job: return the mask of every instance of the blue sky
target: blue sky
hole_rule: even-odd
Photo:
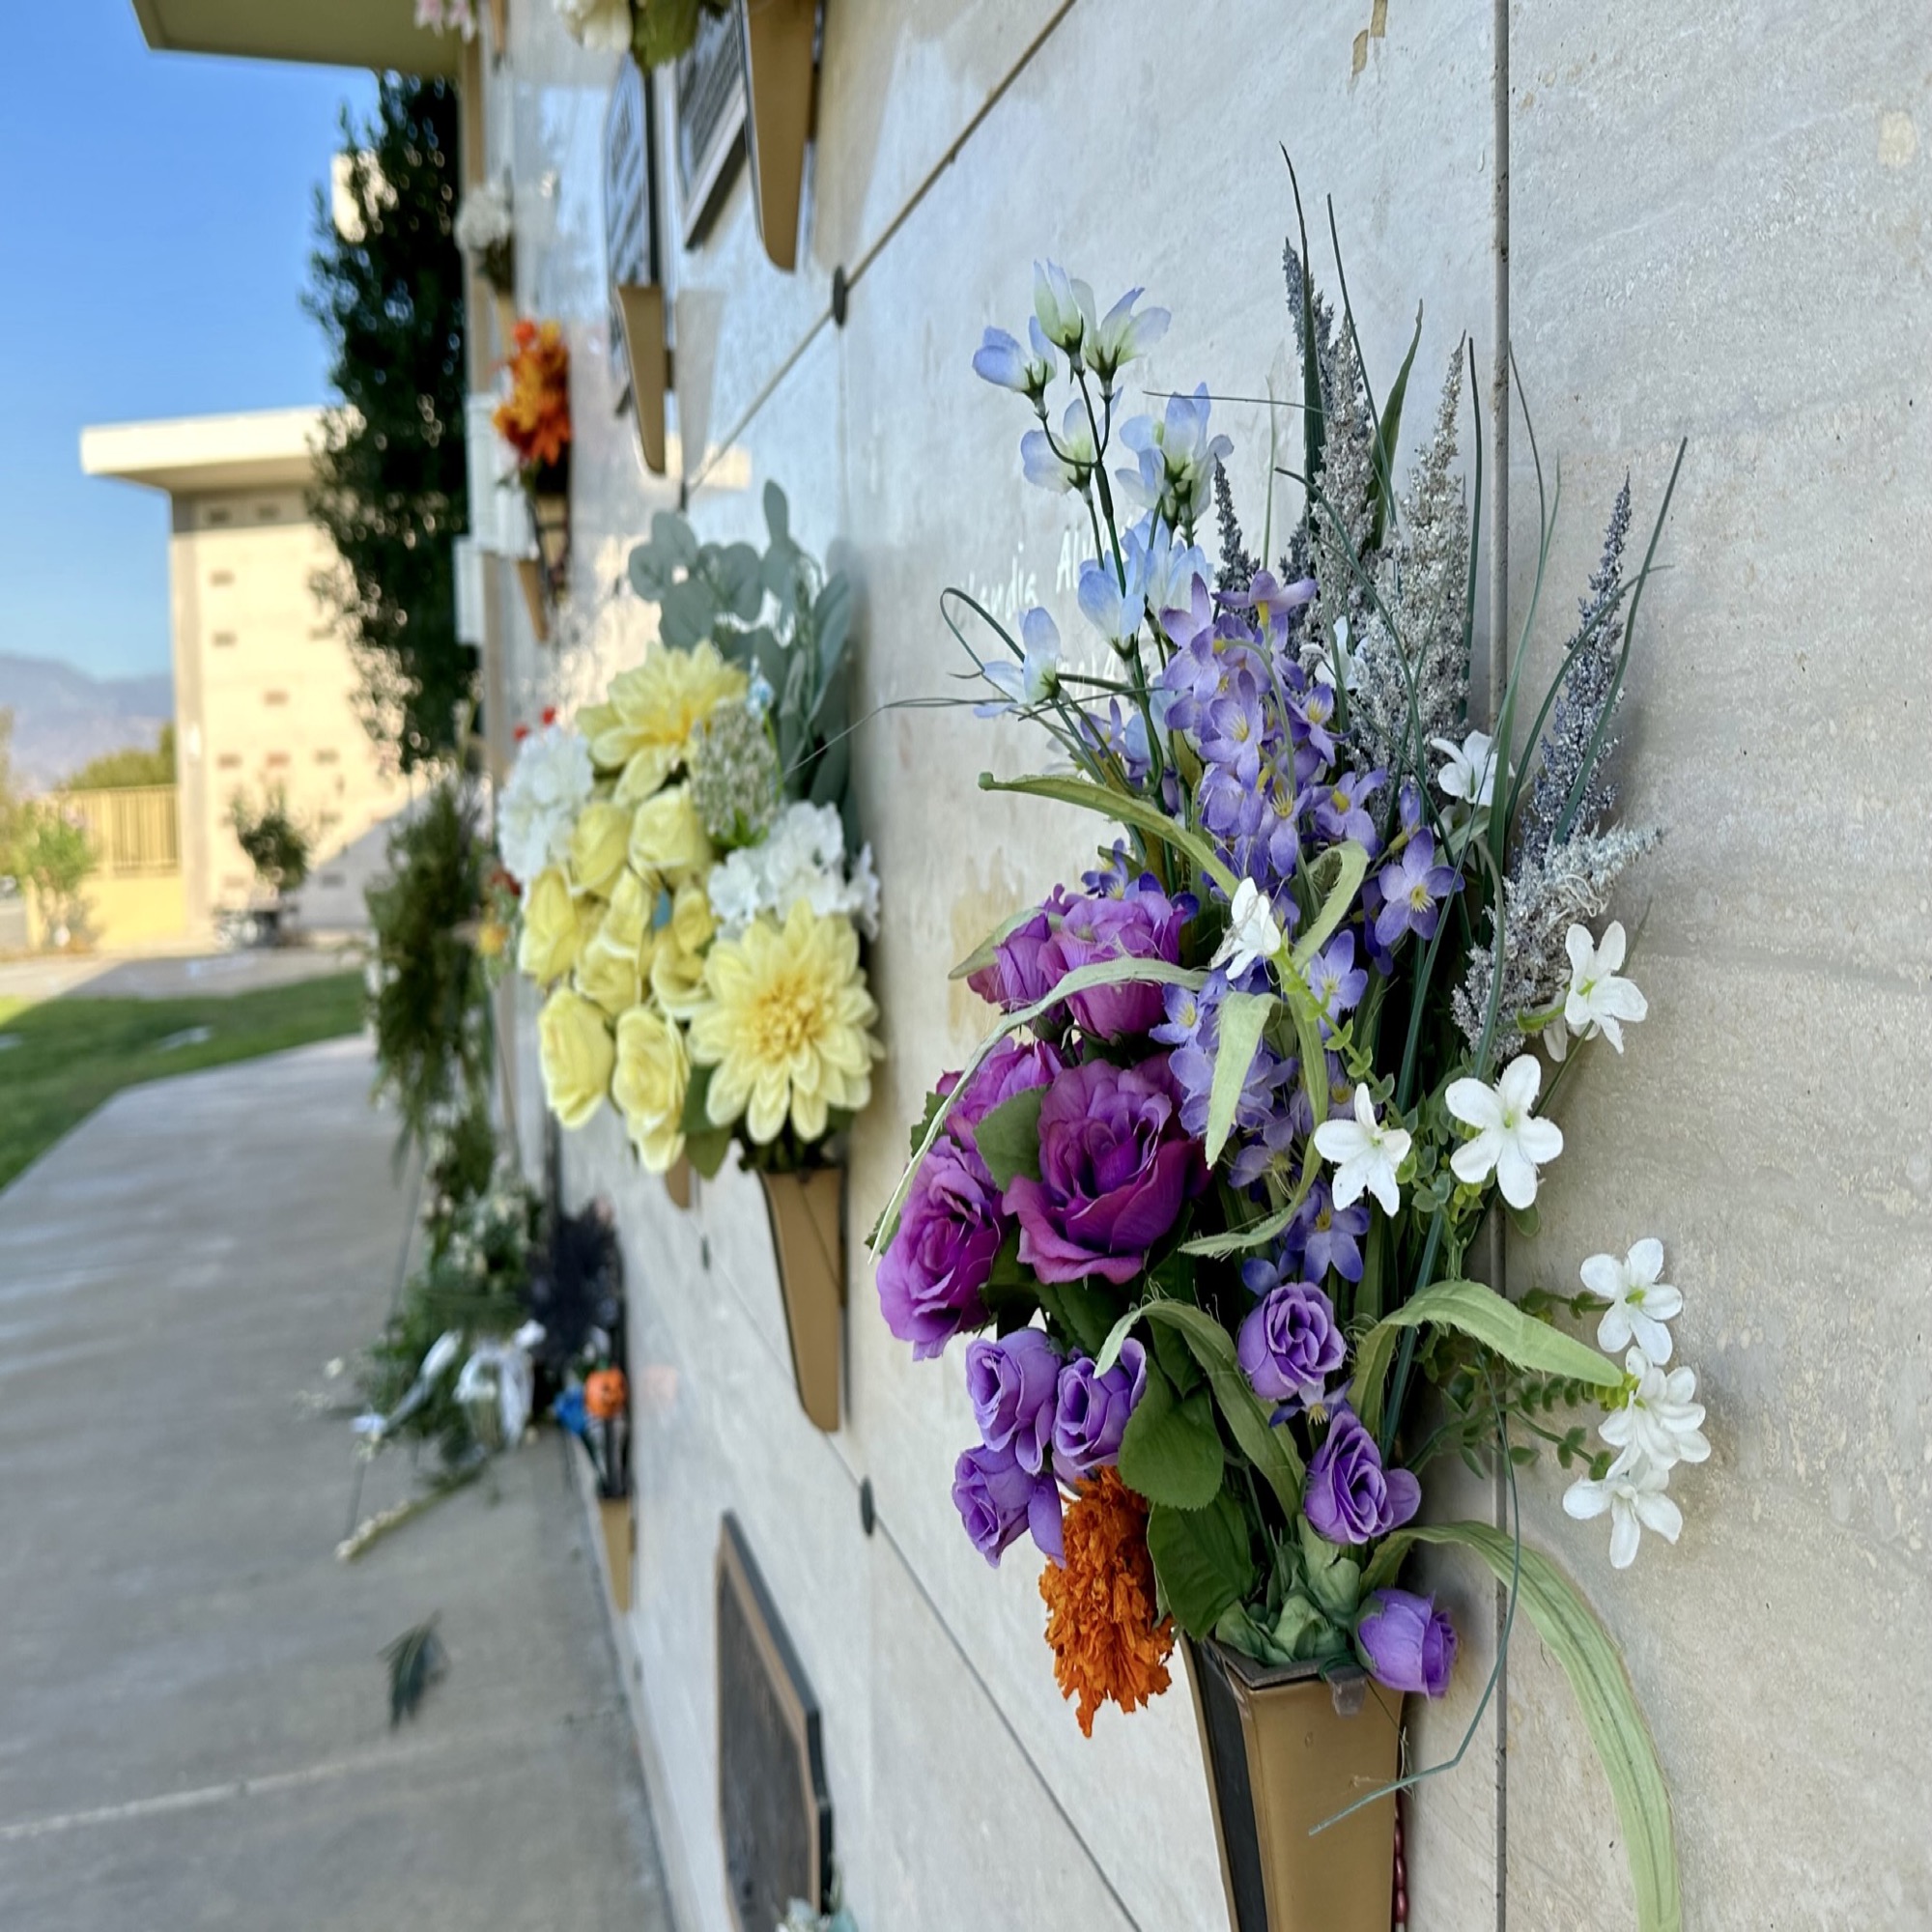
[[[375,95],[367,73],[149,52],[128,0],[59,0],[59,5],[7,7],[8,99],[0,136],[0,652],[63,659],[101,676],[168,668],[167,501],[160,494],[80,475],[77,437],[85,424],[316,403],[327,393],[322,335],[298,303],[307,278],[312,191],[326,176],[345,98],[364,113]]]

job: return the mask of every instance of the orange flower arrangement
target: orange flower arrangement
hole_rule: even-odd
[[[513,391],[494,413],[493,424],[527,467],[541,469],[561,463],[572,436],[568,374],[568,351],[557,323],[522,320],[514,327],[514,347],[507,360]]]
[[[626,1378],[622,1371],[614,1368],[596,1371],[587,1376],[584,1382],[584,1405],[586,1413],[592,1420],[609,1421],[623,1413],[628,1394]]]
[[[1055,1674],[1065,1698],[1079,1697],[1077,1719],[1084,1735],[1092,1737],[1093,1719],[1102,1702],[1112,1700],[1130,1713],[1170,1688],[1166,1662],[1175,1641],[1172,1618],[1155,1619],[1154,1575],[1145,1537],[1148,1505],[1125,1486],[1110,1464],[1081,1488],[1079,1497],[1066,1508],[1064,1520],[1065,1565],[1047,1564],[1038,1586],[1050,1612],[1046,1637],[1055,1654]]]

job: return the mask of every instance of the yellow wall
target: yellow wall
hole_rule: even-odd
[[[182,873],[177,871],[147,876],[89,878],[81,892],[87,907],[86,938],[99,950],[116,952],[133,951],[155,941],[181,938],[185,930],[185,904]],[[35,894],[28,892],[29,942],[37,947],[46,943],[46,924]]]

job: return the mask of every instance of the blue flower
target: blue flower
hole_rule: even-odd
[[[1436,864],[1435,840],[1429,831],[1417,831],[1394,862],[1376,875],[1377,892],[1382,902],[1375,920],[1374,936],[1378,946],[1389,950],[1406,932],[1426,941],[1434,936],[1440,917],[1440,902],[1458,887],[1458,875],[1452,867]]]
[[[1037,404],[1055,371],[1051,351],[1037,319],[1030,319],[1031,354],[1008,331],[988,327],[972,361],[975,372],[989,383],[1014,390]]]

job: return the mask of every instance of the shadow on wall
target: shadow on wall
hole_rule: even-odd
[[[307,880],[296,896],[299,909],[299,926],[306,933],[360,932],[367,929],[368,918],[364,897],[366,888],[387,872],[387,846],[391,836],[417,809],[413,801],[375,824],[346,845],[316,855]]]

